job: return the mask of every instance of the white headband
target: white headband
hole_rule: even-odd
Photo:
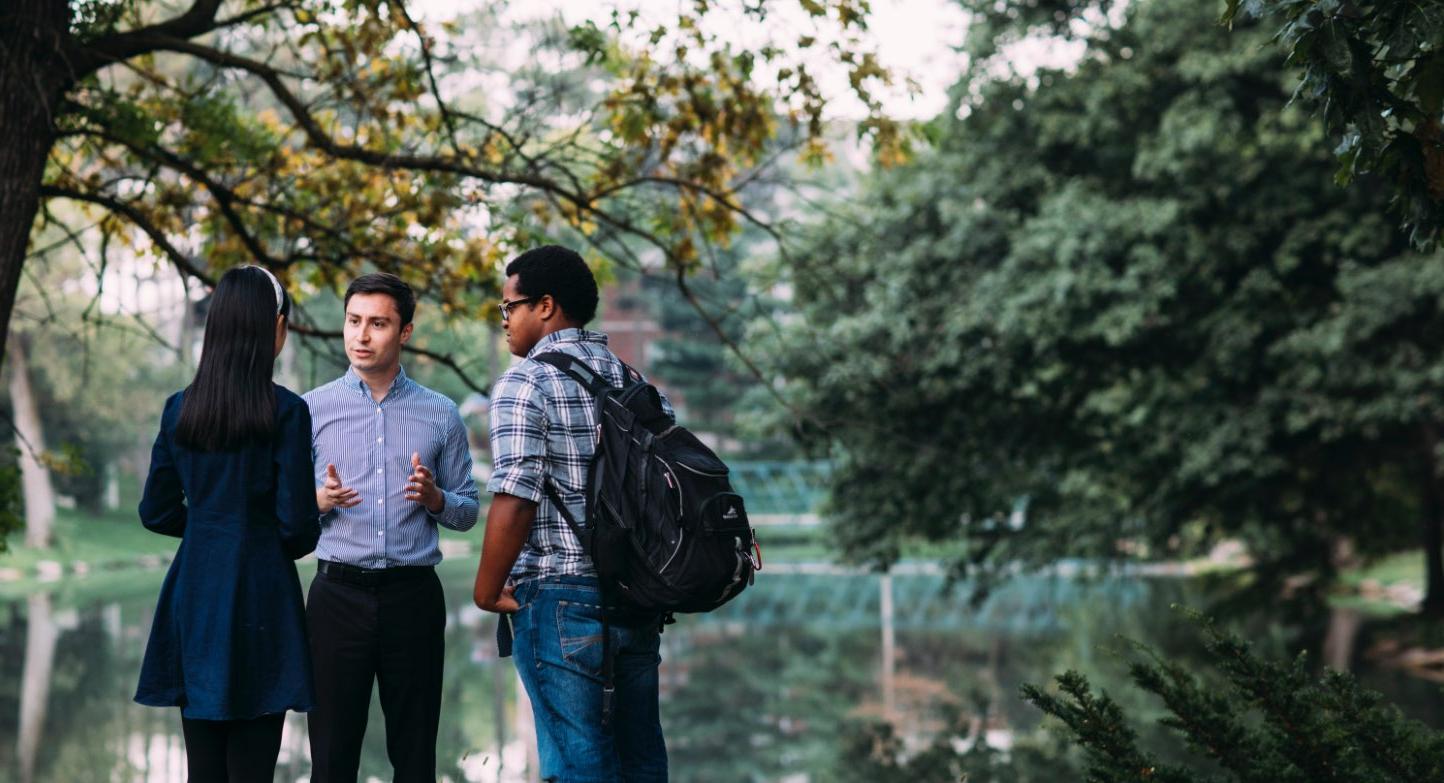
[[[266,268],[258,265],[252,265],[248,268],[254,268],[263,272],[269,279],[274,289],[276,300],[276,311],[279,316],[282,312],[284,301],[284,296],[283,289],[278,279]]]

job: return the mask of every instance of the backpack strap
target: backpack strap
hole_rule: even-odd
[[[549,351],[537,355],[531,358],[554,367],[581,385],[600,400],[604,392],[615,389],[579,358],[563,352]],[[591,552],[591,540],[590,531],[582,527],[571,513],[548,475],[543,482],[545,492],[563,518],[582,543],[585,550]]]
[[[588,365],[578,357],[562,352],[545,352],[532,357],[535,360],[553,366],[580,384],[595,396],[601,396],[604,392],[615,389],[606,379],[599,375]]]
[[[597,398],[599,408],[606,393],[616,388],[597,374],[581,359],[563,352],[545,352],[532,358],[555,367],[580,384]],[[605,607],[607,603],[604,590],[602,618],[603,664],[602,669],[603,683],[601,724],[604,730],[609,729],[613,712],[613,704],[615,689],[615,652],[611,637],[611,625]],[[593,552],[591,530],[584,528],[578,523],[562,499],[550,477],[546,476],[543,489],[565,521],[577,536],[586,552]],[[633,368],[624,366],[629,375],[635,378],[640,377]]]

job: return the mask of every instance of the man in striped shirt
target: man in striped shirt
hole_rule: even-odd
[[[350,366],[343,376],[306,394],[313,424],[313,448],[322,531],[317,549],[318,571],[307,598],[317,704],[309,719],[313,782],[356,781],[374,680],[378,687],[395,781],[436,781],[435,748],[440,716],[445,619],[444,593],[432,567],[440,561],[437,525],[464,532],[476,523],[479,507],[466,431],[455,403],[408,378],[400,364],[400,351],[411,335],[415,298],[410,286],[392,274],[371,274],[355,279],[345,294],[344,342]]]
[[[532,358],[543,352],[565,352],[577,357],[615,386],[623,385],[624,365],[607,347],[607,336],[583,328],[596,312],[598,293],[595,278],[577,253],[554,245],[525,252],[509,264],[500,307],[511,353],[525,359],[511,368],[494,384],[489,409],[494,471],[486,488],[493,493],[473,599],[482,609],[508,614],[516,668],[533,704],[542,779],[568,781],[666,781],[667,757],[658,712],[659,627],[656,623],[635,627],[602,623],[600,586],[593,563],[545,490],[548,482],[578,521],[584,521],[586,472],[596,435],[593,395],[554,366]],[[608,629],[613,643],[615,687],[611,725],[603,725],[603,634]]]

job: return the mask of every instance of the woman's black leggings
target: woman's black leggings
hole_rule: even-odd
[[[247,720],[201,720],[181,718],[188,761],[189,783],[271,783],[280,749],[284,714],[275,714]]]

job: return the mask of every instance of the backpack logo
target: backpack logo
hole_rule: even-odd
[[[723,516],[723,520],[735,520],[740,516],[735,506],[729,506],[727,511]]]

